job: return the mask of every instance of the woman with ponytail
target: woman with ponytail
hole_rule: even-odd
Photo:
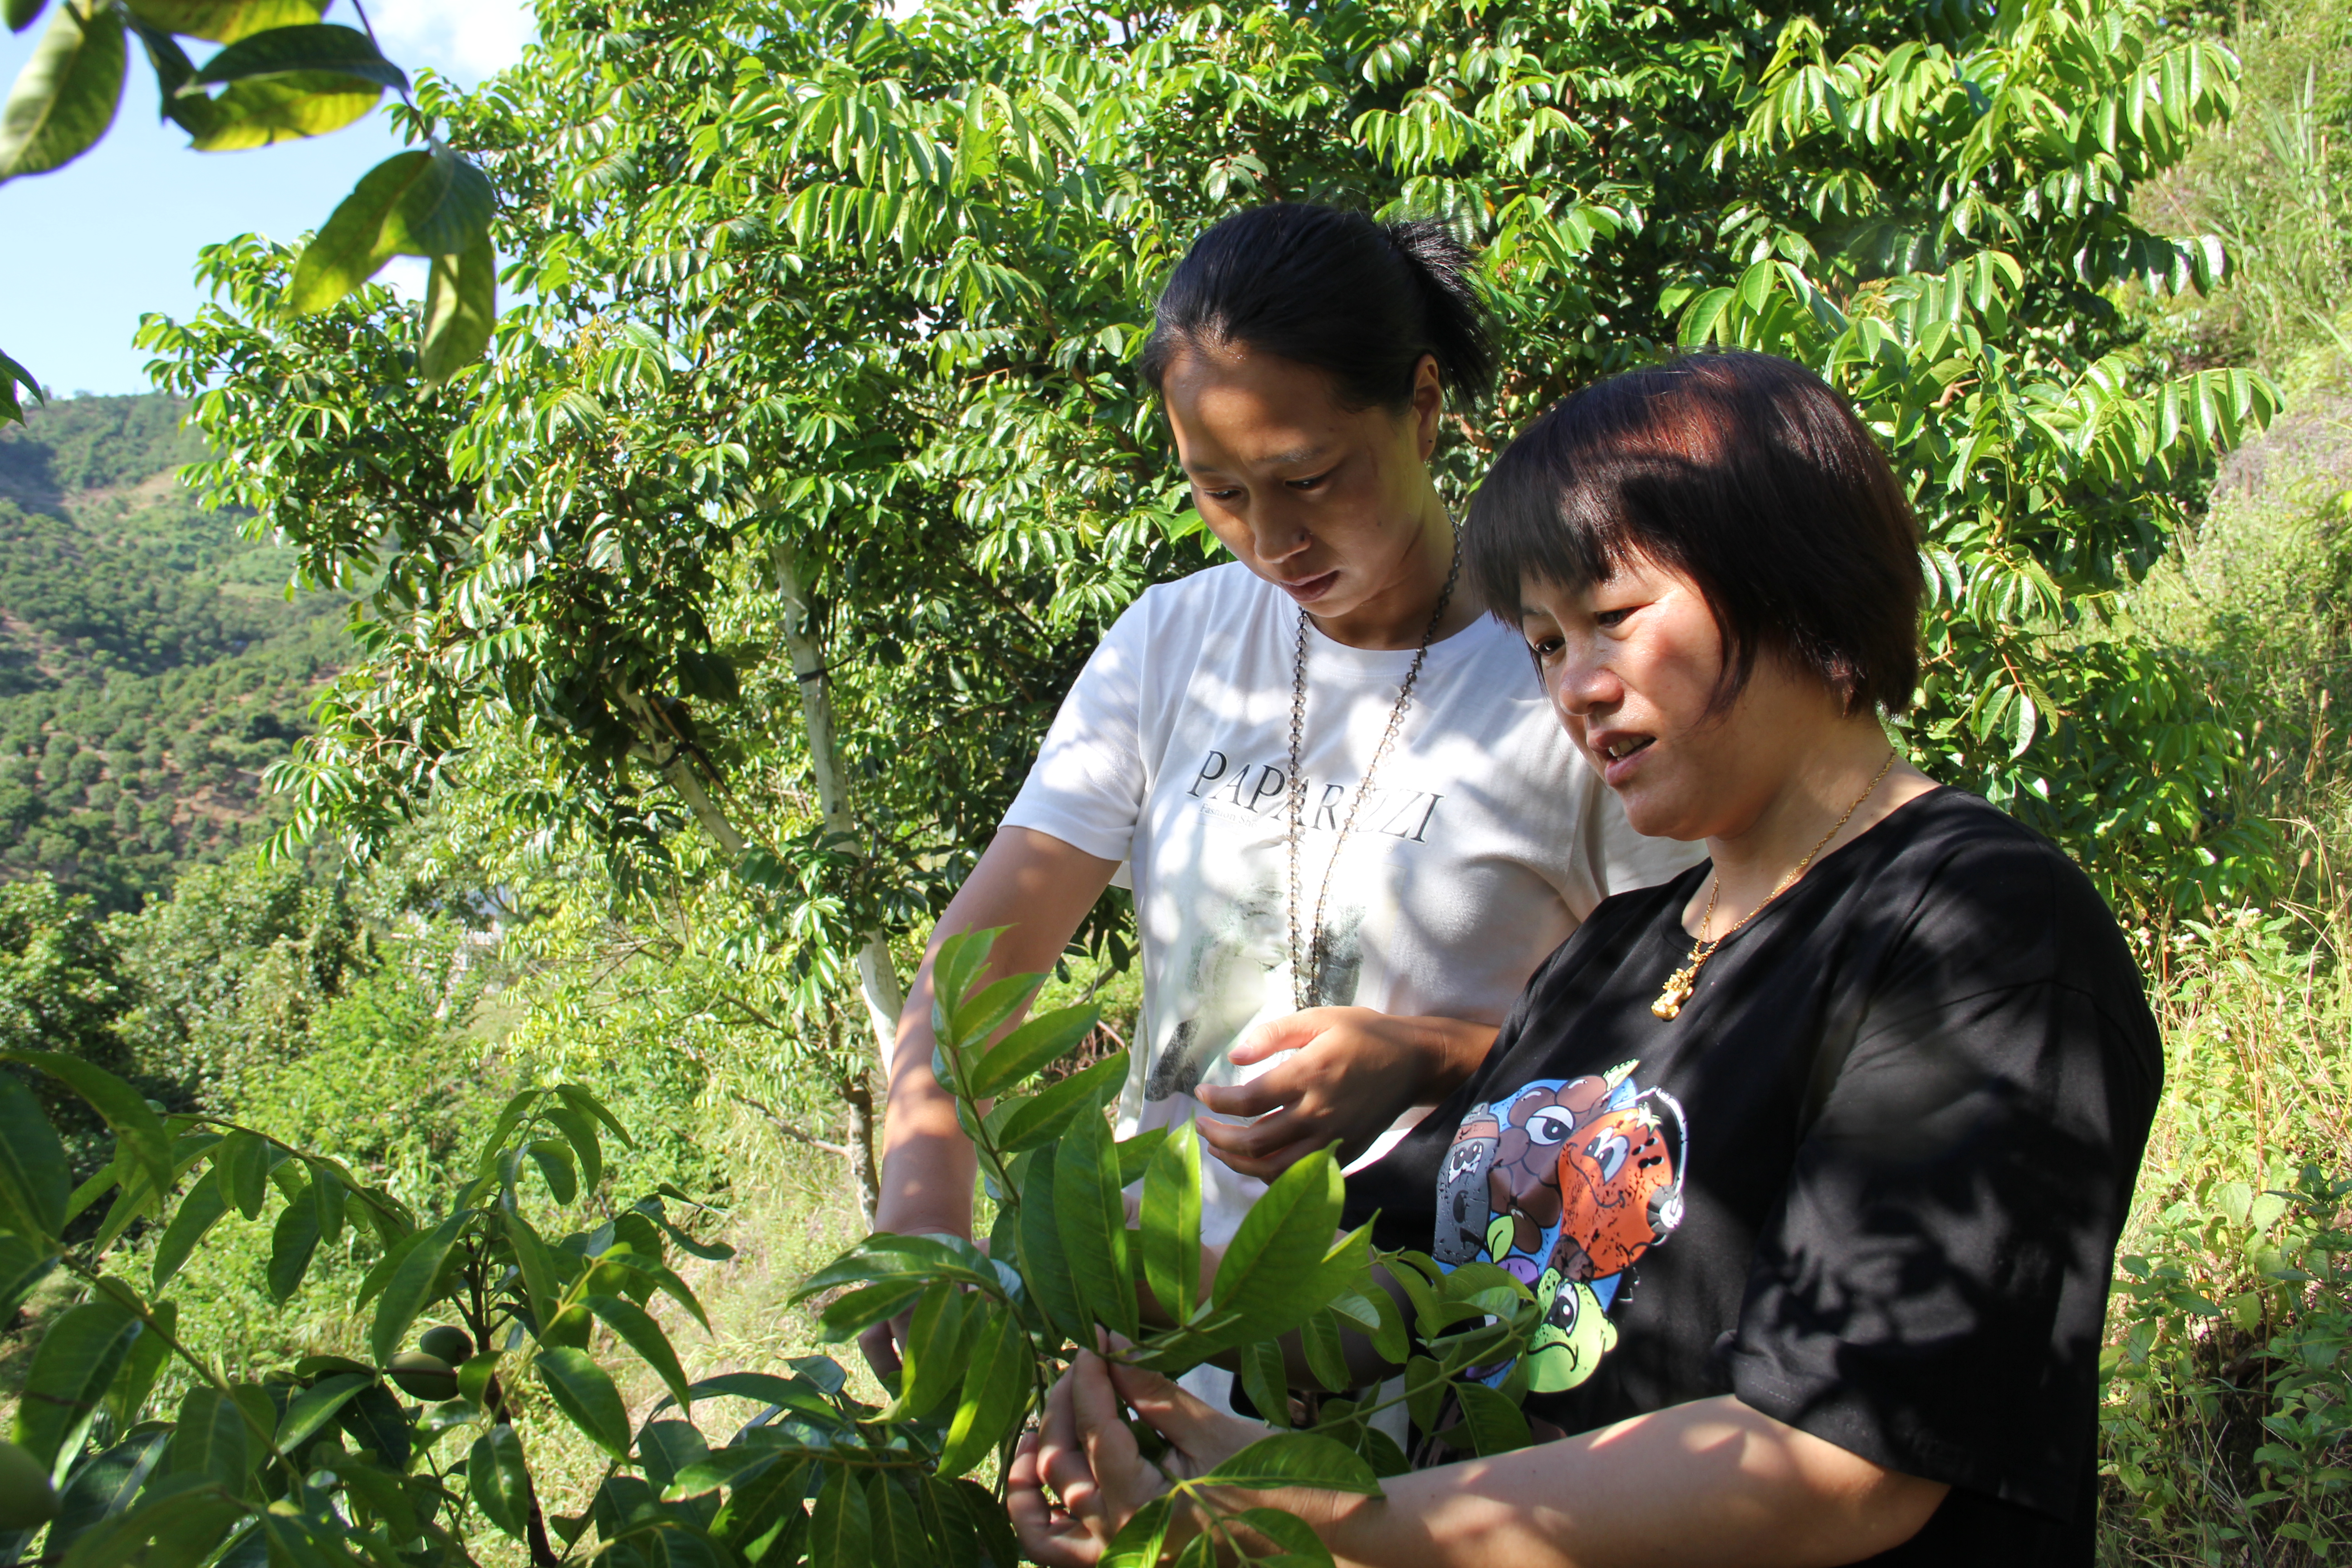
[[[1445,407],[1487,391],[1495,353],[1465,249],[1435,223],[1378,224],[1360,214],[1286,203],[1238,213],[1202,234],[1166,286],[1139,368],[1160,397],[1198,513],[1236,559],[1146,592],[1116,623],[1068,695],[1018,798],[933,936],[1006,926],[992,954],[998,973],[1047,970],[1114,877],[1131,879],[1141,944],[1145,999],[1120,1114],[1123,1133],[1192,1119],[1225,1168],[1203,1171],[1203,1238],[1222,1245],[1268,1178],[1311,1150],[1331,1144],[1354,1160],[1445,1097],[1479,1064],[1528,976],[1604,896],[1666,879],[1696,859],[1695,847],[1640,837],[1552,719],[1521,640],[1486,613],[1462,579],[1455,528],[1429,470]],[[898,1026],[877,1225],[889,1231],[970,1234],[974,1157],[932,1072],[932,983],[928,957]],[[865,1343],[878,1368],[898,1361],[889,1330]]]

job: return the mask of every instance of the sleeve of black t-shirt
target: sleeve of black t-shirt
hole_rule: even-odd
[[[1885,1466],[2065,1518],[2075,1512],[2095,1435],[2095,1372],[2113,1252],[2160,1076],[2160,1053],[2135,967],[2110,915],[2081,873],[2048,845],[2021,836],[1968,847],[1934,872],[1908,907],[1907,927],[1874,986],[1850,1047],[1815,1076],[1820,1098],[1781,1201],[1765,1226],[1753,1256],[1741,1318],[1721,1351],[1732,1388],[1749,1405]]]

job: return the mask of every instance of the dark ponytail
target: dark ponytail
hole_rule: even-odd
[[[1491,388],[1495,352],[1487,313],[1472,279],[1473,254],[1443,225],[1430,220],[1380,224],[1363,215],[1314,205],[1284,203],[1244,210],[1222,220],[1199,237],[1175,270],[1157,305],[1155,326],[1139,360],[1142,375],[1156,393],[1176,353],[1188,345],[1242,345],[1320,369],[1331,376],[1340,401],[1349,406],[1401,408],[1410,402],[1415,368],[1424,354],[1434,357],[1446,392],[1458,403],[1476,401]]]

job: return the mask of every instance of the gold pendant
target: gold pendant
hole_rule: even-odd
[[[1670,1021],[1677,1017],[1682,1005],[1693,995],[1695,989],[1696,967],[1692,966],[1676,971],[1666,981],[1658,998],[1652,1005],[1651,1011],[1658,1019]]]

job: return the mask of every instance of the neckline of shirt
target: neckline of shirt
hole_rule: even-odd
[[[1794,899],[1822,869],[1833,864],[1922,803],[1953,793],[1954,786],[1938,783],[1934,787],[1901,804],[1861,833],[1814,862],[1803,877],[1742,928],[1719,939],[1715,952],[1718,953],[1738,945],[1738,939],[1766,925],[1775,911]],[[1685,943],[1698,940],[1682,923],[1681,912],[1712,870],[1711,856],[1694,866],[1684,875],[1699,874],[1700,879],[1692,891],[1669,904],[1673,934]]]

